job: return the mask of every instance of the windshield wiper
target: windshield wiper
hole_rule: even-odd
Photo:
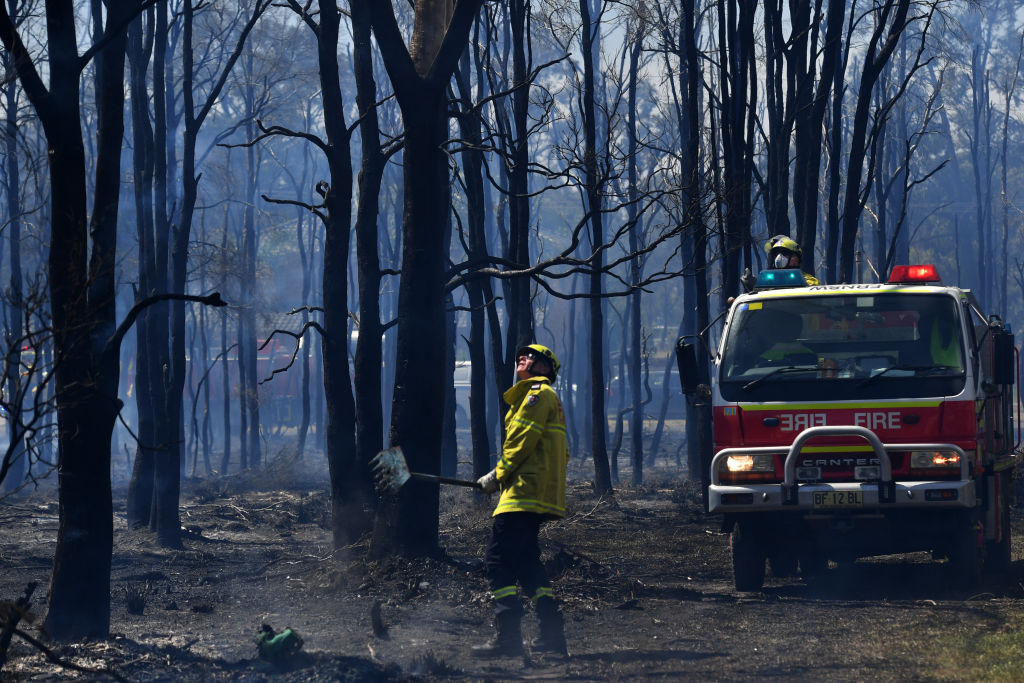
[[[887,367],[872,375],[862,380],[857,384],[857,388],[862,387],[885,375],[891,371],[910,371],[916,373],[920,372],[949,371],[955,371],[956,368],[944,365],[920,365],[899,364]]]
[[[765,374],[743,385],[742,390],[748,390],[765,380],[776,375],[791,372],[816,372],[818,369],[816,365],[804,365],[800,366],[794,365],[789,365],[776,368]]]

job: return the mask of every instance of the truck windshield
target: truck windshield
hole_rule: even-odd
[[[719,370],[719,385],[724,398],[731,401],[793,400],[797,395],[806,400],[915,397],[958,394],[964,388],[965,348],[956,298],[944,294],[873,293],[782,298],[740,303],[730,320]]]

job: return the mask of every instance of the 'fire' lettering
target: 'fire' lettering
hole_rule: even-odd
[[[826,424],[826,413],[783,413],[779,415],[780,425],[780,431],[800,431],[815,426],[822,426]]]
[[[858,412],[854,413],[854,424],[858,426],[862,426],[872,430],[886,429],[891,430],[896,430],[902,428],[899,411],[873,411],[869,412]]]

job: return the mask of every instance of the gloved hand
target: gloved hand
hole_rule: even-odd
[[[496,476],[496,472],[493,468],[492,470],[478,479],[477,482],[481,489],[485,493],[492,493],[498,490],[498,481]]]

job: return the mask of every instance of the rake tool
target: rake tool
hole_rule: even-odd
[[[464,480],[417,472],[410,472],[404,456],[400,446],[392,448],[379,452],[370,462],[378,484],[381,488],[393,494],[397,493],[406,482],[411,478],[434,483],[462,486],[480,489],[479,484],[474,480]]]

